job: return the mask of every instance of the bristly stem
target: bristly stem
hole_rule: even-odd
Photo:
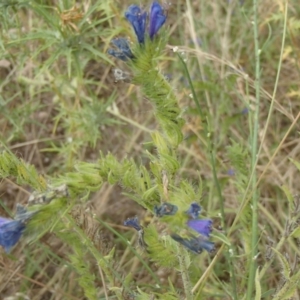
[[[226,234],[225,212],[224,205],[224,201],[220,184],[217,175],[216,169],[215,152],[210,130],[209,127],[208,121],[202,109],[198,98],[196,93],[186,64],[182,58],[180,54],[177,54],[183,66],[190,86],[192,93],[193,99],[195,103],[199,113],[204,128],[205,138],[207,141],[208,148],[213,175],[214,181],[217,189],[220,207],[222,228]],[[229,270],[231,278],[233,297],[234,300],[238,300],[237,294],[236,279],[232,259],[229,252],[227,250],[225,253],[226,261],[228,262]]]
[[[254,14],[253,29],[254,34],[255,56],[255,88],[256,102],[253,123],[253,134],[251,138],[252,147],[251,150],[251,160],[252,178],[251,183],[253,192],[252,195],[252,236],[251,243],[250,264],[250,268],[249,273],[246,299],[249,300],[253,299],[253,292],[255,281],[255,277],[257,266],[256,259],[258,248],[257,244],[258,242],[258,191],[256,187],[257,176],[256,173],[257,156],[258,144],[259,119],[260,107],[260,53],[258,35],[258,0],[253,0],[253,10]]]
[[[193,295],[188,272],[188,268],[186,260],[186,255],[188,254],[181,253],[185,250],[181,247],[183,246],[178,246],[178,257],[182,279],[185,293],[186,300],[193,300]]]

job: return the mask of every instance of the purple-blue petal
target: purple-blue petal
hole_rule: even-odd
[[[117,51],[113,49],[108,49],[107,53],[112,56],[114,56],[114,57],[124,61],[128,60],[128,57],[123,53],[119,51]]]
[[[200,219],[198,220],[191,220],[187,221],[187,224],[190,228],[204,236],[209,237],[210,234],[212,230],[212,220],[208,219]]]
[[[0,218],[0,228],[3,224],[11,222],[13,220],[1,217]]]
[[[22,222],[18,220],[11,220],[3,218],[0,218],[0,244],[4,249],[6,253],[10,252],[11,248],[18,242],[25,228],[25,224]]]
[[[189,239],[183,238],[180,236],[176,234],[172,234],[171,237],[176,241],[184,246],[196,254],[200,254],[201,253],[203,249],[196,244],[192,242],[194,241]]]
[[[124,220],[124,225],[130,227],[131,227],[137,230],[138,231],[142,230],[142,228],[139,223],[138,217],[133,217],[135,218],[128,218],[125,222]]]
[[[183,238],[180,236],[176,234],[172,234],[171,236],[174,240],[178,242],[187,248],[191,251],[196,254],[200,254],[203,250],[203,249],[209,252],[213,251],[214,249],[214,244],[215,243],[211,242],[205,238],[200,236],[198,237],[193,237],[189,239],[185,238]]]
[[[191,204],[189,208],[186,212],[191,218],[196,219],[198,218],[201,211],[201,207],[198,203],[195,202],[191,203]]]
[[[159,3],[155,1],[152,5],[150,11],[150,18],[149,23],[150,21],[149,28],[149,35],[152,40],[155,34],[156,35],[159,30],[163,25],[165,23],[166,19],[167,18],[164,10]]]
[[[196,238],[193,241],[197,246],[204,249],[208,252],[212,252],[215,248],[215,244],[212,242],[208,240],[207,239],[200,236]]]
[[[131,51],[128,41],[124,38],[116,38],[111,41],[113,45],[118,49],[116,50],[112,49],[108,49],[108,54],[109,54],[115,57],[124,61],[128,60],[128,58],[131,59],[134,57]]]
[[[125,13],[125,15],[126,19],[130,22],[134,30],[137,37],[139,43],[144,43],[145,35],[146,21],[147,17],[147,13],[142,11],[139,6],[135,5],[131,5]]]
[[[133,55],[130,48],[128,41],[124,38],[115,38],[117,39],[113,39],[112,42],[117,48],[129,58],[133,58]]]

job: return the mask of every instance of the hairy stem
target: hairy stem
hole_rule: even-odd
[[[181,246],[179,246],[178,257],[179,261],[180,269],[181,274],[184,287],[185,294],[186,298],[184,299],[188,300],[192,300],[193,299],[193,295],[188,272],[188,266],[186,261],[186,257],[184,257],[188,254],[184,254]]]

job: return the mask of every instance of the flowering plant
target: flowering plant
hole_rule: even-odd
[[[138,235],[138,243],[152,261],[163,267],[176,267],[182,277],[185,292],[189,299],[191,293],[189,287],[189,266],[186,262],[204,250],[211,253],[216,245],[209,239],[212,229],[212,219],[199,219],[201,208],[197,201],[202,197],[202,190],[187,180],[179,176],[179,171],[181,167],[177,151],[180,144],[183,140],[182,128],[185,122],[173,88],[160,70],[159,61],[166,43],[166,34],[160,34],[167,19],[166,11],[156,0],[150,7],[149,13],[136,5],[129,6],[125,13],[125,17],[131,25],[136,36],[136,42],[131,44],[124,37],[118,37],[112,40],[112,48],[107,51],[110,55],[125,62],[130,74],[132,84],[139,86],[144,96],[153,105],[155,118],[159,126],[156,130],[151,131],[152,143],[156,150],[154,154],[145,152],[149,162],[149,167],[137,164],[131,159],[124,159],[119,162],[113,154],[101,155],[97,163],[89,163],[81,162],[76,165],[76,172],[67,173],[54,181],[55,185],[62,185],[68,188],[69,193],[61,193],[60,188],[57,195],[46,197],[43,193],[39,199],[28,201],[34,204],[41,204],[40,198],[46,207],[37,209],[36,217],[31,219],[17,214],[15,220],[0,219],[0,244],[8,251],[17,243],[26,227],[36,228],[44,222],[60,237],[66,241],[75,252],[69,257],[78,272],[82,277],[81,285],[89,298],[96,299],[97,291],[93,284],[93,277],[87,265],[83,267],[82,258],[87,249],[93,256],[106,274],[110,284],[117,295],[118,299],[122,299],[120,291],[114,286],[117,276],[112,268],[108,267],[114,252],[114,248],[104,257],[99,254],[92,240],[82,234],[76,219],[72,219],[72,213],[65,213],[71,206],[70,199],[80,197],[86,192],[97,191],[103,183],[118,184],[129,193],[128,195],[151,214],[153,222],[148,226],[141,225],[138,216],[125,220],[124,225],[135,229]],[[6,159],[13,167],[3,169],[16,170],[13,174],[17,174],[24,166],[9,155]],[[24,178],[29,182],[39,182],[38,175],[33,173]],[[162,300],[171,295],[178,298],[178,294],[174,292],[161,294]],[[48,187],[37,185],[39,189],[46,192]],[[53,220],[58,214],[62,221]],[[9,171],[6,176],[10,175]]]

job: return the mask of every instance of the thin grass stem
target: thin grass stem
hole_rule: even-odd
[[[255,98],[256,96],[255,111],[253,117],[253,134],[251,137],[251,167],[253,176],[251,181],[252,191],[252,211],[251,250],[250,255],[248,283],[247,290],[246,299],[250,300],[253,299],[253,291],[255,283],[255,275],[257,266],[256,259],[258,248],[258,190],[256,185],[257,177],[256,173],[258,142],[259,121],[260,109],[260,80],[261,76],[260,71],[260,53],[258,35],[258,0],[253,0],[253,9],[254,15],[253,28],[254,36],[255,58]]]
[[[281,45],[280,56],[278,64],[277,72],[271,101],[266,122],[262,136],[262,141],[258,151],[258,157],[261,152],[264,140],[265,140],[268,129],[273,111],[275,100],[275,98],[277,91],[282,65],[283,58],[285,45],[287,27],[288,13],[288,0],[286,0],[285,3],[284,22],[283,29],[283,33]]]

